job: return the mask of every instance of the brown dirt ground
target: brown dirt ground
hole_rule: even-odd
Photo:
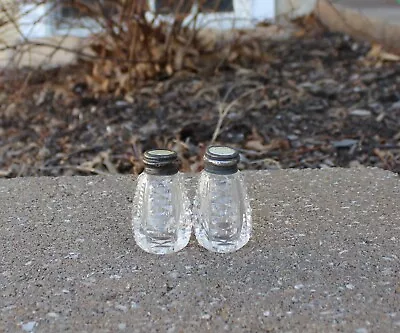
[[[49,70],[45,72],[3,71],[0,80],[0,177],[79,175],[111,173],[139,173],[142,169],[141,157],[144,150],[155,147],[169,147],[177,150],[181,159],[183,171],[197,171],[202,169],[201,156],[215,134],[220,112],[228,110],[214,143],[231,145],[241,152],[241,169],[350,167],[360,165],[375,166],[400,173],[400,62],[384,62],[367,58],[371,45],[354,41],[345,35],[326,33],[318,37],[295,38],[285,42],[271,42],[266,49],[271,60],[265,63],[252,63],[222,66],[212,74],[181,72],[172,77],[146,83],[127,97],[95,96],[84,81],[85,65]]]

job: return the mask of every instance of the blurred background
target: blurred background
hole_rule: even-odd
[[[313,168],[375,166],[400,173],[400,3],[395,0],[367,1],[287,0],[55,0],[22,1],[0,0],[0,177],[79,175],[127,173],[139,174],[143,169],[142,156],[144,149],[166,147],[177,151],[182,162],[181,171],[196,172],[202,169],[202,156],[207,145],[217,143],[230,145],[241,152],[241,169]]]

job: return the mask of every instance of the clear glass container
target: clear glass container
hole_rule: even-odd
[[[200,245],[213,252],[225,253],[235,251],[243,247],[250,240],[252,229],[252,224],[251,209],[242,174],[238,171],[237,166],[239,159],[239,155],[234,149],[223,146],[212,146],[208,148],[204,158],[205,163],[205,167],[200,175],[196,197],[196,212],[197,218],[195,226],[195,235]]]
[[[192,223],[191,207],[183,184],[182,175],[178,171],[177,155],[174,151],[160,149],[147,151],[144,156],[145,171],[139,175],[133,203],[133,229],[135,240],[139,247],[147,252],[155,254],[166,254],[179,251],[185,247],[188,243],[191,235]]]

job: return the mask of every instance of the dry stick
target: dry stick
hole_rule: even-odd
[[[237,87],[251,86],[255,86],[259,89],[260,85],[258,82],[254,82],[250,80],[245,80],[239,83],[235,84],[234,84],[229,88],[224,97],[222,101],[223,104],[225,104],[227,99],[234,89],[239,88]]]
[[[222,125],[223,122],[225,118],[234,106],[242,99],[252,94],[257,91],[264,89],[264,86],[260,86],[241,95],[236,99],[230,103],[224,108],[222,108],[223,103],[220,103],[218,113],[219,111],[219,118],[215,129],[211,140],[211,144],[215,142],[215,141],[219,135]]]
[[[87,5],[80,1],[78,8],[83,9],[96,24],[110,36],[114,43],[119,39],[119,35],[115,32],[113,28],[117,27],[122,32],[122,28],[116,20],[112,20],[112,24],[107,24],[107,18],[106,13],[107,11],[101,1],[97,1],[96,4],[97,6],[93,7],[87,3]],[[100,59],[104,59],[104,57],[100,57]],[[90,29],[87,30],[90,31]]]
[[[215,70],[217,70],[228,60],[234,46],[239,45],[238,42],[240,42],[240,35],[238,35],[232,39],[228,45],[228,52],[227,52],[225,57],[221,57],[221,58],[217,65],[215,66]],[[225,46],[221,46],[221,50],[223,50],[223,49],[226,45]],[[235,24],[234,22],[233,25]],[[234,26],[233,29],[234,31]],[[210,22],[209,20],[208,22]]]
[[[185,52],[189,46],[192,45],[194,40],[198,33],[199,29],[196,28],[199,15],[199,11],[198,9],[192,19],[188,22],[187,26],[190,27],[191,23],[192,25],[192,35],[191,33],[190,38],[186,43],[185,48]]]
[[[128,36],[130,39],[130,45],[128,55],[128,60],[131,61],[137,58],[139,54],[138,50],[140,45],[141,38],[142,34],[144,38],[142,44],[144,51],[147,53],[148,59],[152,60],[148,36],[144,28],[146,25],[145,17],[143,16],[145,12],[145,3],[142,1],[135,3],[131,2],[130,4],[128,16],[125,16],[128,26]],[[128,70],[129,77],[128,86],[128,90],[132,90],[132,83],[135,72],[131,65]]]
[[[91,5],[83,3],[85,2],[80,2],[77,4],[77,8],[83,10],[83,13],[85,13],[92,19],[105,31],[110,35],[114,37],[117,36],[110,25],[107,25],[106,9],[103,5],[101,1],[96,1],[96,6],[94,7]],[[120,29],[121,29],[117,22],[114,20],[112,23],[114,27],[116,26]]]
[[[21,87],[15,94],[17,99],[20,97],[27,87],[31,78],[33,74],[33,71],[30,71],[27,75]]]
[[[56,52],[60,50],[59,47],[61,47],[61,46],[68,37],[70,32],[72,28],[72,24],[69,28],[68,33],[63,36],[62,36],[61,40],[57,44],[52,52],[46,57],[49,60],[47,61],[51,61],[51,60],[56,53]],[[51,9],[44,14],[40,19],[40,20],[46,15],[50,14],[56,7],[54,5]]]
[[[69,29],[68,33],[63,36],[62,37],[59,42],[55,46],[53,51],[46,57],[49,62],[50,62],[54,55],[60,50],[59,48],[64,42],[68,37],[69,35],[70,30]]]
[[[23,40],[26,41],[27,41],[27,37],[24,35],[19,26],[19,25],[14,18],[8,11],[6,7],[3,7],[2,10],[4,13],[8,21],[9,22],[10,22],[15,29]]]
[[[199,14],[199,10],[197,10],[193,18],[188,24],[188,28],[191,24],[193,25],[192,30],[192,34],[191,34],[189,39],[187,40],[185,44],[183,53],[185,55],[190,46],[194,44],[193,43],[198,33],[198,30],[196,30],[197,22]]]
[[[173,38],[174,37],[179,34],[180,30],[181,30],[183,21],[187,14],[183,14],[184,18],[182,19],[179,13],[179,11],[183,5],[184,1],[183,0],[179,0],[179,2],[176,8],[175,13],[174,21],[173,22],[165,43],[165,52],[166,56],[167,64],[171,64],[171,50],[172,46]]]
[[[226,83],[221,83],[210,86],[208,86],[199,90],[194,97],[194,101],[198,99],[203,95],[209,92],[211,92],[215,94],[215,95],[218,94],[218,89],[221,88],[225,87]],[[254,85],[259,86],[259,84],[255,82],[249,80],[245,80],[239,84],[233,84],[228,90],[224,96],[222,102],[220,103],[225,103],[231,92],[235,89],[241,86],[243,86],[250,85],[248,86]]]
[[[84,172],[92,173],[105,176],[109,176],[110,174],[110,173],[99,170],[92,167],[74,166],[63,166],[59,168],[63,169],[62,168],[74,170]]]
[[[137,48],[137,44],[138,40],[140,37],[140,30],[137,22],[129,22],[128,33],[131,37],[129,50],[128,55],[128,60],[132,60],[135,56]],[[131,3],[129,10],[128,20],[136,14],[135,8],[133,4]],[[133,75],[132,74],[130,68],[129,70],[129,76]]]
[[[196,100],[200,98],[203,95],[209,92],[211,92],[215,94],[216,96],[218,93],[218,89],[224,87],[225,85],[225,83],[221,83],[213,86],[206,86],[206,87],[199,90],[194,97],[194,100]]]

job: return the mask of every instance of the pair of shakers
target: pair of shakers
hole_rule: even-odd
[[[209,251],[224,253],[236,251],[245,245],[250,239],[252,230],[251,209],[242,173],[238,169],[238,164],[240,157],[237,151],[229,147],[223,146],[209,146],[206,151],[204,158],[204,168],[196,179],[195,194],[192,200],[183,173],[179,172],[178,158],[175,151],[164,149],[157,149],[146,151],[144,155],[144,172],[139,175],[133,202],[133,214],[132,223],[135,240],[138,246],[145,251],[154,254],[169,254],[183,249],[189,242],[193,227],[198,243]]]

